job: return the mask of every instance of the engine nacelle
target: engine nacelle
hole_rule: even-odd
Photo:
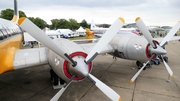
[[[71,64],[66,60],[65,60],[53,52],[51,52],[53,51],[49,52],[49,59],[50,57],[49,61],[50,60],[49,62],[55,73],[64,80],[67,81],[69,81],[72,77],[74,75],[72,75],[70,70],[68,69],[71,68]],[[84,61],[87,55],[86,53],[80,52],[75,52],[71,54],[70,55],[71,58],[78,57],[80,57],[84,59]],[[84,77],[76,77],[75,76],[74,81],[80,81],[84,79]],[[91,72],[92,68],[92,63],[91,61],[88,65],[88,71]],[[74,68],[73,66],[72,68]]]
[[[128,36],[124,35],[126,36],[119,36],[113,39],[115,40],[119,40],[117,44],[117,49],[114,53],[115,56],[120,58],[133,60],[137,60],[141,61],[148,60],[151,56],[151,54],[149,50],[152,48],[148,43],[146,39],[143,37],[138,36],[136,37]]]
[[[49,49],[47,49],[48,59],[50,65],[54,71],[59,77],[67,82],[68,81],[72,78],[73,74],[71,73],[71,69],[69,68],[74,68],[76,67],[72,67],[70,63],[69,62],[65,60],[61,57]],[[68,53],[69,55],[72,59],[76,61],[75,58],[82,58],[84,61],[85,59],[87,56],[87,55],[81,47],[79,47],[79,45],[76,44],[68,40],[69,41],[65,40],[67,41],[62,43],[65,43],[62,45],[65,45],[65,48],[64,46],[60,46],[67,50],[69,50],[70,50],[72,51],[69,51],[67,51],[67,55]],[[76,82],[83,80],[86,77],[78,77],[76,76],[73,81]],[[89,73],[90,71],[91,73],[92,67],[92,62],[90,62],[87,67]],[[75,47],[78,48],[77,50],[83,50],[81,51],[76,52],[71,50],[74,50],[76,49],[70,49]],[[77,45],[77,47],[75,46]],[[69,45],[70,44],[72,45]]]

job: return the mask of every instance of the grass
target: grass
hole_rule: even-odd
[[[85,39],[86,37],[85,36],[81,37],[83,36],[80,36],[72,38],[67,38],[70,40],[74,40]]]

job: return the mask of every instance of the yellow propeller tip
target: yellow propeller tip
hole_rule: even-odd
[[[21,17],[20,19],[19,17],[18,24],[21,25],[21,23],[27,18],[25,17]]]
[[[119,97],[118,101],[122,101],[122,99],[123,98]]]
[[[130,81],[131,85],[133,82],[131,79]]]
[[[125,20],[121,17],[119,17],[120,20],[124,23],[125,23]]]
[[[175,74],[172,74],[172,78],[174,75]]]
[[[137,22],[140,18],[141,17],[138,17],[134,20]]]

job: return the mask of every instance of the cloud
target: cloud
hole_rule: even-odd
[[[173,25],[179,21],[180,19],[180,5],[179,7],[180,1],[178,0],[126,0],[62,0],[28,0],[30,1],[24,0],[18,0],[19,9],[25,12],[27,16],[34,17],[38,17],[43,18],[46,22],[50,23],[50,20],[56,18],[64,18],[66,19],[73,18],[80,22],[84,19],[85,19],[89,24],[93,18],[96,24],[97,23],[108,23],[110,24],[114,22],[116,18],[120,17],[120,16],[124,18],[127,24],[128,23],[133,23],[136,17],[140,16],[144,21],[147,25]],[[13,8],[13,2],[10,2],[10,0],[1,0],[0,3],[0,9],[10,8],[9,7]]]
[[[62,6],[60,5],[69,6],[77,6],[90,8],[95,7],[113,7],[126,6],[139,5],[143,3],[146,3],[146,0],[132,0],[134,1],[126,0],[62,0],[64,1],[56,0],[31,0],[30,2],[23,0],[17,0],[20,2],[25,5],[28,4],[28,5],[32,4],[34,6],[53,6],[51,5],[55,6],[57,5]]]

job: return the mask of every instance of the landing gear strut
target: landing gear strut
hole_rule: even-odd
[[[50,78],[53,83],[53,88],[56,89],[62,88],[65,84],[65,81],[59,77],[58,76],[53,70],[54,69],[50,69]]]

